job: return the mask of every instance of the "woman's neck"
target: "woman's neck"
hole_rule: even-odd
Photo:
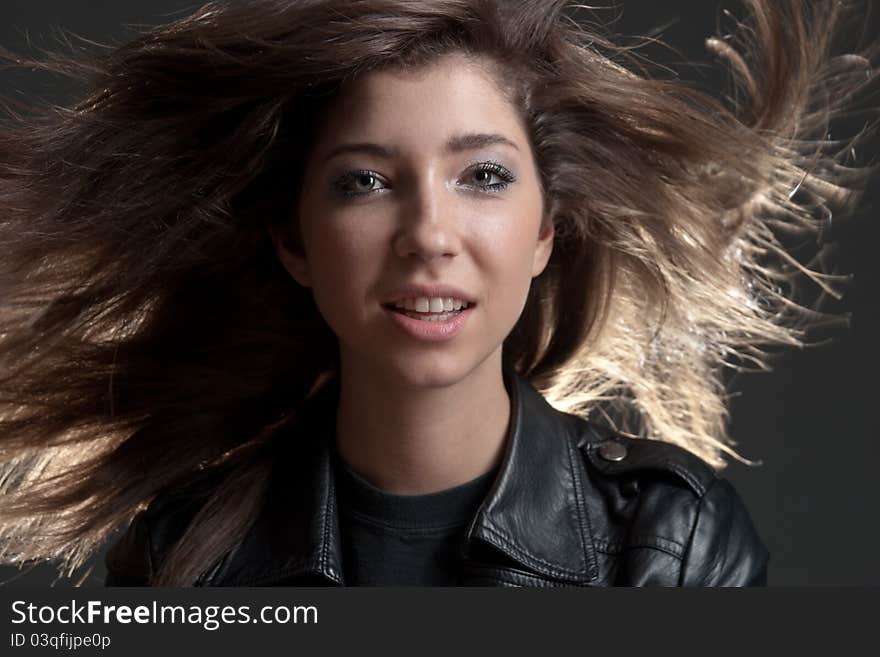
[[[369,368],[343,363],[340,380],[340,397],[336,420],[336,443],[340,456],[351,469],[377,487],[389,493],[405,495],[425,494],[447,489],[469,481],[488,471],[500,461],[510,421],[510,399],[504,385],[499,354],[493,354],[465,377],[453,385],[415,389],[392,384]]]

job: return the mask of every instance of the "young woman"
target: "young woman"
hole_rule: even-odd
[[[738,100],[725,104],[675,81],[651,79],[628,52],[578,23],[564,3],[487,0],[253,0],[214,3],[86,63],[56,58],[40,66],[86,74],[92,90],[79,104],[11,116],[0,132],[2,264],[0,453],[3,459],[1,533],[4,561],[52,560],[73,571],[118,527],[127,528],[107,555],[108,585],[763,585],[770,558],[734,488],[716,473],[735,452],[725,430],[724,368],[761,362],[763,345],[798,343],[798,309],[786,294],[788,256],[778,235],[821,228],[824,208],[844,200],[861,178],[825,137],[826,122],[868,85],[873,57],[830,57],[839,3],[754,2],[734,38],[708,42],[734,73]],[[834,279],[801,269],[824,286]]]

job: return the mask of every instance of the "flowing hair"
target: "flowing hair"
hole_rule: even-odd
[[[159,493],[202,481],[218,482],[163,564],[153,584],[188,585],[239,541],[259,509],[272,463],[273,436],[297,441],[296,421],[309,400],[338,369],[338,344],[307,289],[296,284],[277,259],[269,227],[298,238],[296,208],[303,163],[319,121],[345,81],[369,71],[420,67],[455,51],[485,62],[526,125],[556,241],[549,265],[532,283],[522,316],[502,346],[505,357],[560,410],[604,417],[622,433],[679,444],[720,469],[726,456],[739,458],[726,431],[725,373],[765,365],[768,345],[801,345],[808,323],[823,316],[795,301],[795,282],[810,279],[834,295],[840,279],[801,264],[782,245],[786,236],[816,232],[863,187],[868,170],[846,159],[854,140],[831,141],[828,124],[872,89],[877,48],[835,55],[833,40],[847,15],[841,2],[751,0],[730,33],[706,41],[732,79],[731,94],[721,101],[678,80],[657,76],[643,60],[558,0],[232,0],[207,3],[193,13],[98,54],[49,52],[42,58],[0,52],[7,66],[52,71],[87,85],[74,104],[27,105],[5,98],[0,137],[0,554],[6,563],[48,560],[73,573],[117,526],[131,522]]]

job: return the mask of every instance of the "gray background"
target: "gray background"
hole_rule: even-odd
[[[851,313],[851,325],[820,336],[834,338],[832,343],[784,354],[773,361],[773,373],[745,375],[734,380],[731,431],[745,457],[764,462],[759,468],[733,463],[725,473],[744,497],[759,531],[771,550],[770,585],[880,585],[880,517],[876,476],[880,454],[874,404],[880,322],[875,299],[878,279],[877,226],[878,179],[876,175],[858,210],[849,220],[836,220],[831,236],[836,245],[834,271],[854,274],[843,301],[826,303],[827,311]],[[137,25],[156,25],[189,14],[199,3],[176,0],[0,0],[0,45],[15,49],[53,45],[51,26],[61,26],[87,39],[117,43],[132,35]],[[709,63],[701,41],[715,30],[719,5],[737,8],[735,2],[622,0],[617,11],[602,12],[605,17],[618,17],[612,28],[623,34],[650,34],[661,28],[661,36],[675,51],[648,47],[644,53],[670,64],[687,60]],[[2,92],[62,101],[71,92],[67,85],[39,74],[23,76],[0,71]],[[0,581],[12,586],[71,585],[45,565],[23,572],[8,567],[0,568]],[[682,77],[717,90],[722,80],[705,67],[679,67]],[[865,19],[867,34],[880,34],[875,1]],[[85,585],[100,585],[104,579],[100,554]],[[861,157],[877,161],[877,138],[862,149]],[[863,118],[843,127],[850,133],[861,125]]]

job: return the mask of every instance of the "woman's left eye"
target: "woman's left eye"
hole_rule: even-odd
[[[505,167],[495,162],[487,162],[479,165],[472,169],[470,173],[477,182],[477,187],[487,192],[493,193],[506,189],[508,185],[516,180],[514,174]],[[493,177],[500,179],[500,182],[491,182]]]
[[[382,191],[385,187],[376,187],[377,184],[384,185],[386,184],[380,176],[374,172],[367,170],[357,170],[348,172],[336,179],[333,183],[334,190],[341,196],[346,198],[361,197]],[[471,169],[468,174],[476,183],[473,187],[485,192],[494,193],[505,189],[516,180],[514,174],[500,164],[493,162],[487,162],[478,165]],[[498,179],[497,183],[492,181]]]

